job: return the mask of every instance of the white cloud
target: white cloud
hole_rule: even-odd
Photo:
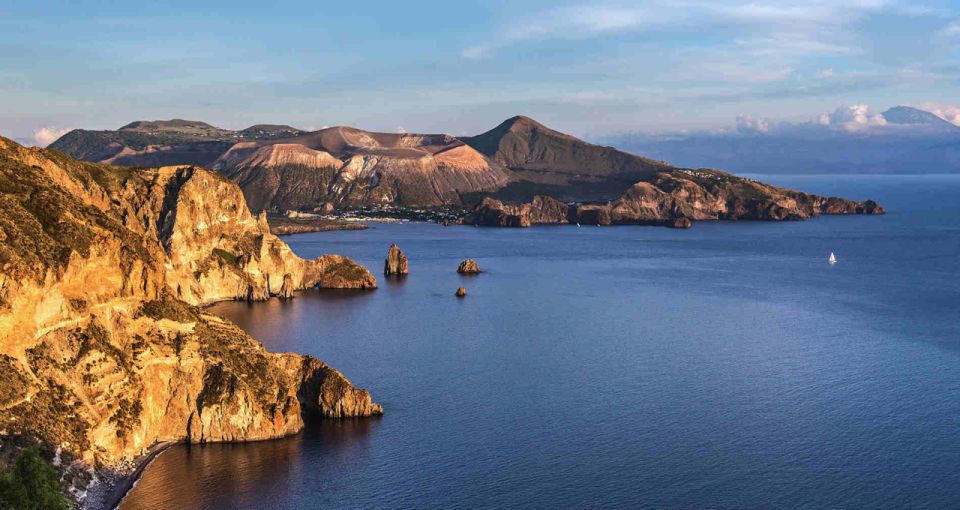
[[[42,127],[34,131],[33,138],[37,146],[41,147],[45,147],[59,138],[69,131],[71,129],[60,129],[53,127]]]
[[[956,105],[947,105],[935,102],[927,102],[916,105],[916,107],[934,114],[943,119],[956,125],[960,126],[960,106]]]
[[[397,133],[402,134],[406,134],[408,131],[402,126],[397,126],[396,131]]]
[[[462,57],[470,59],[484,58],[497,49],[524,41],[544,39],[589,37],[606,33],[617,32],[638,28],[645,23],[653,25],[654,17],[644,9],[603,6],[574,6],[558,8],[542,13],[538,16],[508,27],[491,41],[466,48],[460,52]]]
[[[939,35],[950,38],[956,37],[960,37],[960,19],[957,19],[948,24],[942,29],[939,31]]]
[[[770,123],[765,119],[759,119],[744,115],[737,115],[736,122],[737,131],[744,133],[767,133],[770,129]]]
[[[823,126],[829,126],[838,127],[848,131],[856,131],[876,126],[882,126],[888,124],[882,114],[872,114],[868,105],[862,104],[847,106],[837,108],[834,112],[822,114],[818,117],[818,123]]]
[[[476,59],[490,56],[495,50],[527,41],[586,38],[625,32],[638,32],[668,28],[707,29],[718,35],[717,27],[736,28],[742,39],[779,50],[785,46],[800,52],[839,54],[856,53],[845,45],[825,39],[841,40],[850,34],[846,29],[870,13],[886,10],[897,13],[903,9],[888,0],[803,0],[791,2],[772,0],[742,3],[722,3],[711,1],[693,0],[677,2],[653,1],[640,2],[627,7],[596,3],[556,8],[536,13],[502,28],[486,42],[463,49],[460,53],[463,58]]]

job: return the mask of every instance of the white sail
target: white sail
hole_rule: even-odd
[[[836,264],[837,262],[837,260],[833,252],[831,252],[828,260],[830,264]]]

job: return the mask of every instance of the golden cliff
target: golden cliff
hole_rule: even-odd
[[[144,449],[158,443],[257,440],[293,434],[303,429],[305,416],[365,416],[383,413],[367,391],[354,387],[340,372],[309,356],[270,353],[233,324],[202,311],[194,305],[235,298],[264,299],[308,287],[373,288],[377,281],[366,269],[343,257],[328,254],[313,260],[300,259],[248,211],[238,186],[211,172],[193,166],[137,169],[78,162],[55,151],[28,149],[0,137],[0,380],[0,433],[39,441],[75,461],[75,466],[117,470]]]

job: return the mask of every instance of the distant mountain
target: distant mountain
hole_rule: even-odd
[[[203,122],[178,119],[163,121],[137,121],[126,125],[115,131],[72,130],[48,146],[79,159],[100,163],[135,166],[158,166],[180,164],[210,165],[235,143],[242,141],[296,136],[304,132],[289,126],[257,125],[238,131],[222,129]]]
[[[897,106],[887,110],[881,114],[888,123],[902,125],[915,125],[932,126],[954,133],[960,133],[960,127],[930,112],[907,106]]]
[[[240,184],[252,209],[308,209],[325,205],[354,205],[385,204],[434,206],[460,203],[461,193],[496,191],[515,178],[508,170],[494,163],[457,138],[442,134],[412,134],[378,133],[340,126],[283,139],[240,143],[233,146],[212,164],[213,168]]]
[[[697,177],[697,196],[711,203],[717,218],[743,217],[749,210],[759,219],[783,219],[769,211],[796,210],[796,196],[771,191],[757,192],[759,186],[719,171],[686,169],[605,146],[595,145],[552,129],[528,117],[516,116],[477,136],[459,138],[444,134],[378,133],[342,126],[307,133],[284,126],[257,125],[242,131],[228,131],[200,122],[178,120],[131,123],[117,131],[71,131],[52,146],[78,158],[113,164],[176,164],[207,165],[239,184],[252,211],[319,210],[367,205],[420,206],[473,206],[487,198],[513,202],[529,201],[542,194],[563,202],[611,202],[638,185],[649,192],[638,207],[658,209],[656,215],[645,213],[641,216],[658,222],[702,218],[688,214],[692,209],[682,204],[693,175]]]
[[[960,142],[960,127],[924,110],[905,106],[895,107],[876,115],[869,115],[862,105],[856,107],[821,116],[818,121],[805,123],[763,122],[763,129],[756,129],[752,124],[744,123],[735,130],[726,130],[654,135],[637,133],[607,137],[599,141],[617,146],[627,151],[669,161],[682,166],[699,167],[703,166],[716,167],[737,173],[764,174],[799,173],[960,173],[956,147]]]
[[[609,147],[595,145],[549,128],[528,117],[516,116],[505,121],[496,127],[480,135],[460,138],[496,163],[511,170],[522,182],[514,188],[529,190],[528,194],[539,192],[567,195],[575,199],[590,195],[614,197],[637,181],[673,167],[663,162],[637,156]]]

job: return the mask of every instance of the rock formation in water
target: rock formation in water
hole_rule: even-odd
[[[396,244],[391,244],[388,253],[384,266],[384,273],[386,276],[399,275],[404,275],[408,274],[408,260],[405,254],[399,248]]]
[[[27,438],[62,451],[64,470],[98,468],[100,478],[124,469],[127,461],[149,446],[164,441],[235,441],[274,438],[301,431],[305,416],[364,416],[383,412],[366,391],[355,387],[338,371],[309,356],[270,353],[238,327],[193,305],[240,297],[261,298],[313,285],[343,288],[372,288],[376,281],[366,269],[343,257],[331,255],[303,261],[268,231],[265,221],[252,218],[236,185],[211,172],[196,168],[115,168],[75,161],[55,151],[28,149],[0,137],[0,381],[0,428],[6,435]]]
[[[466,296],[466,292],[465,287],[461,286],[456,290],[455,295],[457,297],[464,297]]]
[[[461,274],[478,274],[481,272],[478,264],[473,260],[468,258],[460,263],[456,271]]]
[[[513,227],[528,227],[534,224],[561,224],[571,222],[571,208],[566,204],[548,196],[536,195],[531,202],[519,204],[508,204],[489,197],[482,200],[477,206],[461,219],[461,223],[488,226]]]
[[[524,227],[534,224],[636,224],[659,225],[677,228],[689,228],[692,221],[711,220],[802,220],[824,214],[884,214],[883,207],[871,200],[861,202],[832,197],[826,197],[780,188],[718,171],[705,169],[695,170],[679,169],[656,174],[648,180],[636,183],[616,200],[603,204],[566,205],[548,197],[537,196],[530,203],[508,204],[489,198],[483,200],[460,221],[465,224]]]

